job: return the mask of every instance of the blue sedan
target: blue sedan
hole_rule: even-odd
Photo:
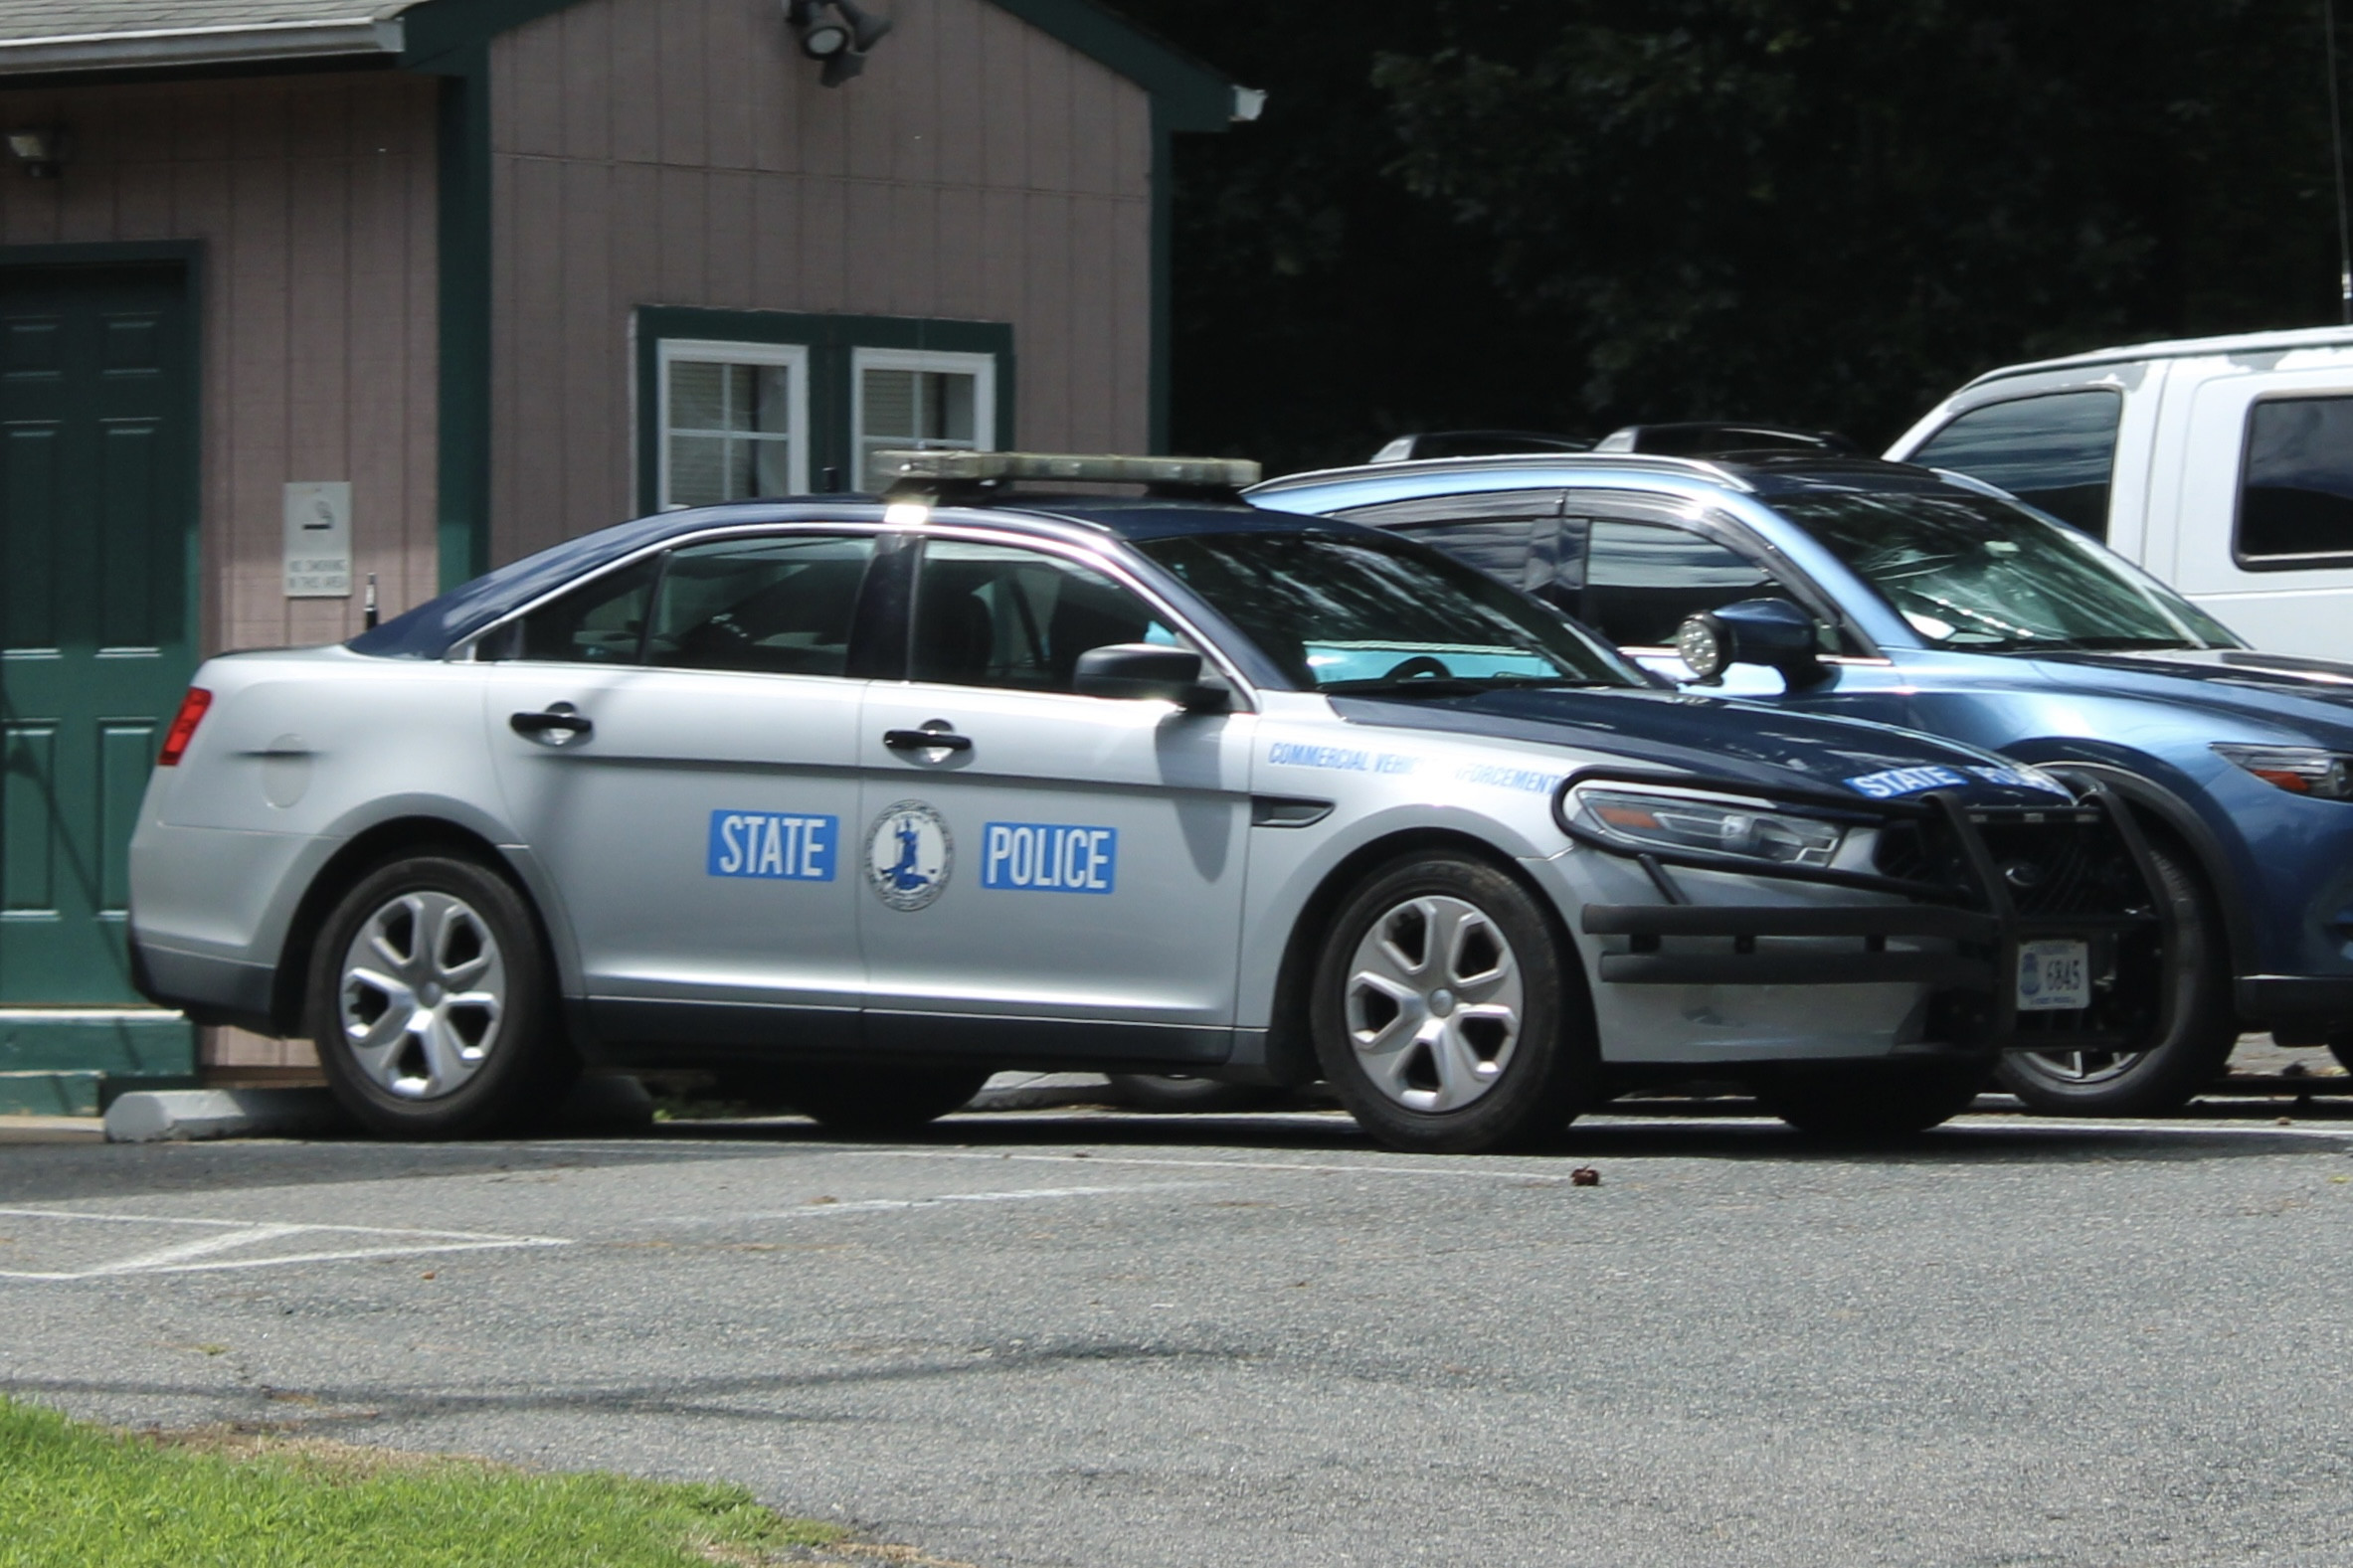
[[[2137,808],[2182,928],[2161,1043],[2140,1052],[2057,1051],[2006,1057],[2001,1078],[2033,1108],[2057,1113],[2142,1115],[2175,1109],[2221,1072],[2242,1030],[2268,1029],[2284,1044],[2326,1045],[2353,1067],[2353,664],[2263,653],[2101,545],[1976,480],[1904,465],[1803,452],[1757,452],[1703,458],[1597,452],[1380,463],[1270,480],[1249,493],[1260,507],[1347,518],[1418,537],[1549,601],[1670,681],[1801,710],[1874,720],[1947,737],[2103,782]]]

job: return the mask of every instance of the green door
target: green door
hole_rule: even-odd
[[[194,360],[185,271],[179,265],[0,269],[0,1008],[132,1003],[124,940],[127,843],[156,751],[194,665],[191,578],[196,509]]]

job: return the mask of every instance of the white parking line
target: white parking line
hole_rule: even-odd
[[[138,1275],[193,1273],[472,1251],[554,1247],[573,1244],[564,1238],[325,1224],[264,1222],[21,1208],[0,1208],[0,1218],[197,1228],[212,1230],[213,1234],[77,1270],[59,1271],[0,1270],[0,1279],[65,1282]],[[295,1236],[341,1236],[377,1238],[379,1244],[241,1258],[220,1259],[219,1254]]]

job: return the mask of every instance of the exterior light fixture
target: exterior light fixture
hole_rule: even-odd
[[[66,131],[53,127],[27,127],[10,130],[6,137],[9,152],[21,163],[29,177],[40,179],[56,178],[67,155],[69,140]]]
[[[852,0],[785,0],[785,21],[799,34],[799,47],[808,58],[822,63],[821,86],[836,87],[864,71],[866,53],[894,27],[890,20],[865,11]]]

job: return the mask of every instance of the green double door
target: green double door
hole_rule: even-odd
[[[0,1009],[130,1004],[124,930],[127,897],[126,846],[158,746],[194,665],[191,586],[197,506],[193,324],[183,268],[157,265],[66,268],[0,266]]]

